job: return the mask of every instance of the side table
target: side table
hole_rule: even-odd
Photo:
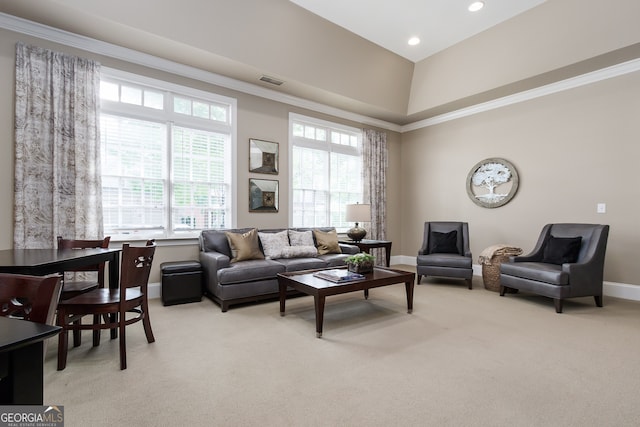
[[[377,248],[384,248],[386,257],[386,266],[389,267],[390,263],[392,241],[376,240],[368,240],[364,239],[360,241],[346,240],[340,240],[339,243],[354,245],[358,247],[362,252],[370,253],[370,249]]]

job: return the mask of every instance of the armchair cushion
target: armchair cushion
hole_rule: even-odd
[[[569,284],[569,275],[567,272],[563,271],[561,266],[556,264],[535,262],[518,262],[516,263],[501,263],[500,268],[501,274],[504,274],[519,278],[532,280],[560,286]]]
[[[418,255],[417,260],[417,265],[423,266],[442,267],[472,269],[472,259],[469,257],[464,257],[456,254],[452,254],[440,253],[442,254],[434,253],[436,254],[424,255]]]
[[[459,254],[460,252],[457,246],[457,230],[453,230],[446,233],[432,231],[430,237],[430,245],[431,243],[430,253],[448,253]]]
[[[547,241],[544,248],[542,262],[554,264],[575,263],[578,259],[578,257],[582,241],[582,236],[572,237],[554,237],[552,234]]]

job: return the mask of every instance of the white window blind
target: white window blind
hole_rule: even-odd
[[[291,227],[311,227],[332,226],[342,232],[354,225],[345,221],[346,205],[357,202],[362,203],[362,132],[358,129],[294,114],[290,114],[291,178]]]
[[[129,75],[125,78],[107,73],[101,79],[101,136],[104,226],[105,233],[115,239],[193,237],[202,229],[233,227],[233,144],[235,129],[232,119],[235,115],[235,100],[141,77],[137,80]]]

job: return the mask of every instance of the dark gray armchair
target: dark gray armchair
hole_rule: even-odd
[[[422,276],[429,276],[464,279],[468,286],[468,289],[472,289],[473,270],[472,265],[472,257],[469,247],[469,239],[468,222],[425,222],[423,243],[417,257],[417,283],[419,284]]]
[[[553,298],[557,314],[562,312],[564,299],[575,297],[593,296],[598,307],[602,307],[604,261],[609,229],[609,225],[569,223],[565,224],[548,224],[544,227],[532,252],[524,256],[511,257],[508,263],[501,264],[500,285],[500,295],[504,296],[506,289],[517,289]]]

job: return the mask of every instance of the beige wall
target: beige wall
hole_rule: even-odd
[[[528,11],[415,64],[408,110],[408,114],[413,114],[470,98],[474,102],[486,101],[486,97],[507,95],[516,90],[530,89],[529,85],[544,84],[556,79],[591,71],[594,64],[604,67],[603,61],[616,62],[621,58],[614,56],[606,56],[597,61],[588,60],[640,42],[640,27],[637,23],[637,18],[640,14],[640,2],[636,0],[610,0],[606,2],[586,2],[582,0],[550,0]]]
[[[416,254],[422,241],[423,222],[430,220],[460,220],[469,222],[474,262],[484,247],[497,243],[509,243],[531,251],[543,224],[555,222],[605,223],[611,226],[606,261],[605,280],[640,285],[640,264],[637,259],[640,234],[637,219],[640,215],[640,188],[638,182],[637,162],[640,157],[638,113],[640,109],[640,72],[631,74],[407,133],[402,135],[402,182],[404,203],[412,208],[402,210],[402,254]],[[492,209],[478,207],[466,195],[466,177],[472,167],[479,161],[490,157],[501,157],[511,162],[519,172],[520,186],[514,199],[503,207]],[[607,204],[607,214],[596,214],[596,205],[599,201]]]
[[[237,227],[255,226],[261,228],[287,227],[289,220],[289,188],[288,125],[289,113],[293,112],[336,122],[363,129],[363,124],[302,109],[208,84],[129,64],[123,62],[25,36],[0,29],[0,75],[7,77],[0,80],[1,93],[5,94],[0,100],[0,199],[7,201],[0,205],[0,249],[12,248],[13,242],[13,139],[15,44],[18,40],[65,52],[99,60],[103,65],[205,90],[236,98],[238,106],[237,173]],[[280,173],[276,176],[248,173],[248,138],[257,138],[278,142],[280,150]],[[280,188],[279,213],[249,213],[248,208],[248,181],[249,177],[279,180]],[[394,157],[390,163],[389,195],[389,217],[399,217],[399,199],[400,175],[399,170],[400,134],[387,131],[389,149]],[[164,246],[160,241],[150,281],[157,283],[160,279],[160,264],[166,261],[198,259],[197,245]],[[387,231],[389,238],[400,244],[399,222],[391,221]]]
[[[406,112],[413,69],[413,63],[305,10],[288,0],[251,0],[217,1],[184,0],[176,2],[163,2],[159,8],[157,0],[136,0],[133,8],[129,0],[92,1],[78,0],[4,0],[0,4],[1,11],[83,35],[224,75],[233,75],[237,78],[256,84],[262,72],[287,82],[277,90],[288,94],[295,90],[321,96],[341,108],[354,104],[369,105],[373,112],[403,116]]]

